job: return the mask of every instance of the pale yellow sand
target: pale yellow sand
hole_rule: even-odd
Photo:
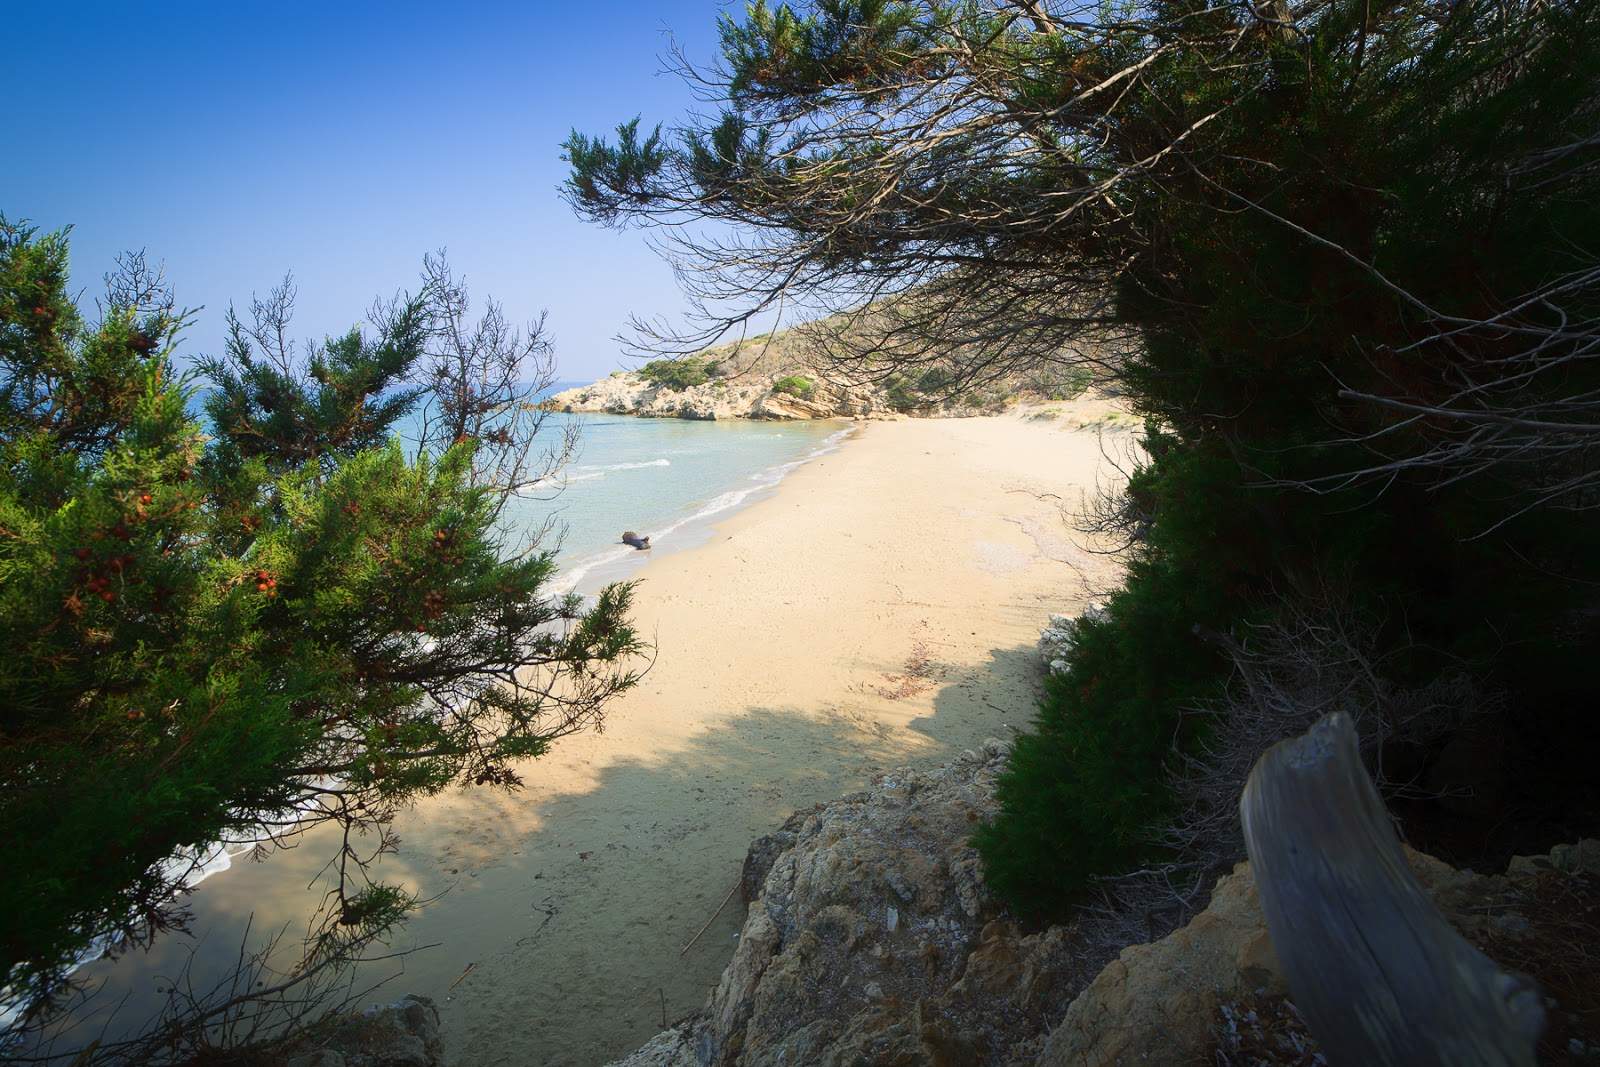
[[[526,788],[512,795],[476,791],[433,799],[403,820],[401,855],[384,859],[380,873],[441,897],[412,922],[402,944],[437,945],[370,975],[405,971],[370,1000],[422,992],[442,1002],[450,1062],[468,1067],[600,1064],[625,1053],[703,1002],[731,955],[745,912],[736,894],[688,952],[680,953],[735,887],[747,846],[795,810],[860,787],[895,765],[929,766],[1030,721],[1042,670],[1034,644],[1049,612],[1073,613],[1117,581],[1112,561],[1085,550],[1063,517],[1096,482],[1117,477],[1101,452],[1127,456],[1131,436],[1082,425],[1104,418],[1105,401],[1053,406],[1052,416],[871,422],[840,449],[792,473],[774,497],[728,518],[705,546],[653,559],[642,571],[635,618],[658,649],[654,667],[639,688],[611,707],[604,733],[570,738],[528,769]],[[261,886],[305,885],[316,841],[292,854],[219,875],[195,897],[204,924],[255,908],[259,930],[304,910],[306,894]]]

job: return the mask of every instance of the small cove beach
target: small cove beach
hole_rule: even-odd
[[[770,495],[716,518],[705,542],[681,551],[654,551],[639,570],[635,617],[657,658],[639,687],[609,707],[605,731],[570,737],[526,769],[519,792],[455,791],[427,800],[399,821],[400,852],[383,858],[378,874],[436,899],[412,921],[394,947],[416,952],[365,969],[357,986],[403,971],[366,1002],[417,992],[441,1003],[449,1063],[594,1066],[621,1056],[702,1003],[730,957],[745,911],[734,889],[748,844],[795,811],[858,788],[900,765],[928,767],[1029,722],[1042,674],[1034,643],[1049,612],[1074,612],[1118,581],[1116,566],[1072,533],[1065,518],[1132,447],[1131,422],[1105,400],[1084,400],[995,417],[874,422],[789,473]],[[202,955],[232,956],[246,914],[264,931],[307,913],[320,889],[306,889],[329,850],[310,835],[299,847],[205,884],[192,898]],[[142,996],[178,966],[187,939],[173,937],[154,957],[124,959]]]

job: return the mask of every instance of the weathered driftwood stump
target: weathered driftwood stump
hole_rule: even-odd
[[[1385,807],[1361,763],[1355,728],[1346,715],[1324,717],[1305,735],[1276,745],[1257,761],[1240,801],[1244,832],[1268,927],[1295,1001],[1333,1067],[1406,1067],[1535,1064],[1534,1047],[1544,1024],[1541,997],[1531,983],[1503,971],[1459,936],[1439,913],[1407,863]]]

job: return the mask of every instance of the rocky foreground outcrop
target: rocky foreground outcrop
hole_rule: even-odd
[[[999,917],[968,839],[977,822],[993,814],[992,782],[1003,766],[1007,745],[994,740],[931,773],[898,772],[869,790],[796,814],[776,833],[755,843],[744,875],[751,903],[737,952],[702,1014],[661,1035],[620,1064],[643,1067],[887,1064],[924,1065],[1007,1063],[1036,1044],[1072,994],[1072,976],[1083,971],[1072,939],[1063,928],[1027,936]]]
[[[1075,929],[1059,926],[1026,935],[1005,919],[984,884],[976,855],[967,843],[975,823],[993,813],[992,782],[1004,765],[1006,744],[992,740],[936,772],[896,772],[869,790],[794,815],[779,831],[754,843],[744,870],[748,914],[737,952],[706,1008],[610,1067],[843,1067],[847,1065],[1047,1067],[1144,1063],[1214,1063],[1221,1047],[1232,1062],[1317,1063],[1315,1044],[1289,1003],[1247,862],[1219,880],[1207,909],[1162,941],[1124,948],[1115,960],[1091,959]],[[1587,842],[1513,864],[1509,877],[1474,875],[1408,849],[1408,859],[1440,908],[1471,941],[1531,958],[1546,951],[1524,911],[1553,872],[1572,872],[1592,897],[1600,865],[1600,842]]]

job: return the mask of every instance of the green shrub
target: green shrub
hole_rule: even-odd
[[[924,406],[925,402],[917,393],[909,380],[904,376],[897,374],[888,378],[883,384],[887,401],[892,410],[901,413],[908,413]]]
[[[1067,401],[1082,395],[1093,382],[1093,375],[1087,367],[1077,366],[1062,367],[1056,366],[1046,366],[1033,371],[1023,382],[1024,388],[1051,401]]]
[[[990,884],[1021,912],[1038,917],[1059,916],[1085,892],[1094,876],[1124,871],[1152,855],[1151,830],[1175,810],[1168,775],[1175,749],[1192,745],[1204,723],[1182,710],[1213,694],[1227,679],[1227,661],[1219,650],[1196,637],[1196,625],[1227,630],[1238,612],[1237,593],[1249,585],[1263,555],[1251,536],[1251,509],[1244,504],[1235,466],[1224,454],[1179,445],[1169,436],[1151,431],[1146,439],[1151,461],[1132,472],[1128,489],[1130,503],[1141,517],[1161,513],[1164,520],[1134,552],[1123,588],[1110,596],[1101,612],[1079,622],[1065,672],[1051,677],[1030,733],[1020,735],[995,790],[1000,813],[975,836]],[[1173,516],[1175,502],[1183,500],[1199,515]],[[1207,537],[1198,538],[1190,522],[1207,525]]]
[[[788,376],[774,382],[772,386],[772,392],[787,394],[803,400],[810,400],[815,392],[814,384],[809,380],[800,376]]]
[[[941,366],[932,366],[923,370],[917,377],[916,388],[919,393],[932,395],[944,392],[949,388],[952,382],[952,376],[948,370]]]
[[[667,359],[652,361],[640,369],[639,374],[647,383],[671,390],[682,390],[704,384],[708,379],[708,369],[701,357],[691,357],[680,360]]]
[[[1065,673],[1050,677],[1031,732],[1019,736],[995,791],[1002,813],[975,836],[991,886],[1024,914],[1039,917],[1059,915],[1084,892],[1093,876],[1126,870],[1153,855],[1149,829],[1173,815],[1175,806],[1167,776],[1175,739],[1186,746],[1201,724],[1183,719],[1180,707],[1215,690],[1226,677],[1223,656],[1194,636],[1195,608],[1186,574],[1174,567],[1140,567],[1098,618],[1080,621]]]

